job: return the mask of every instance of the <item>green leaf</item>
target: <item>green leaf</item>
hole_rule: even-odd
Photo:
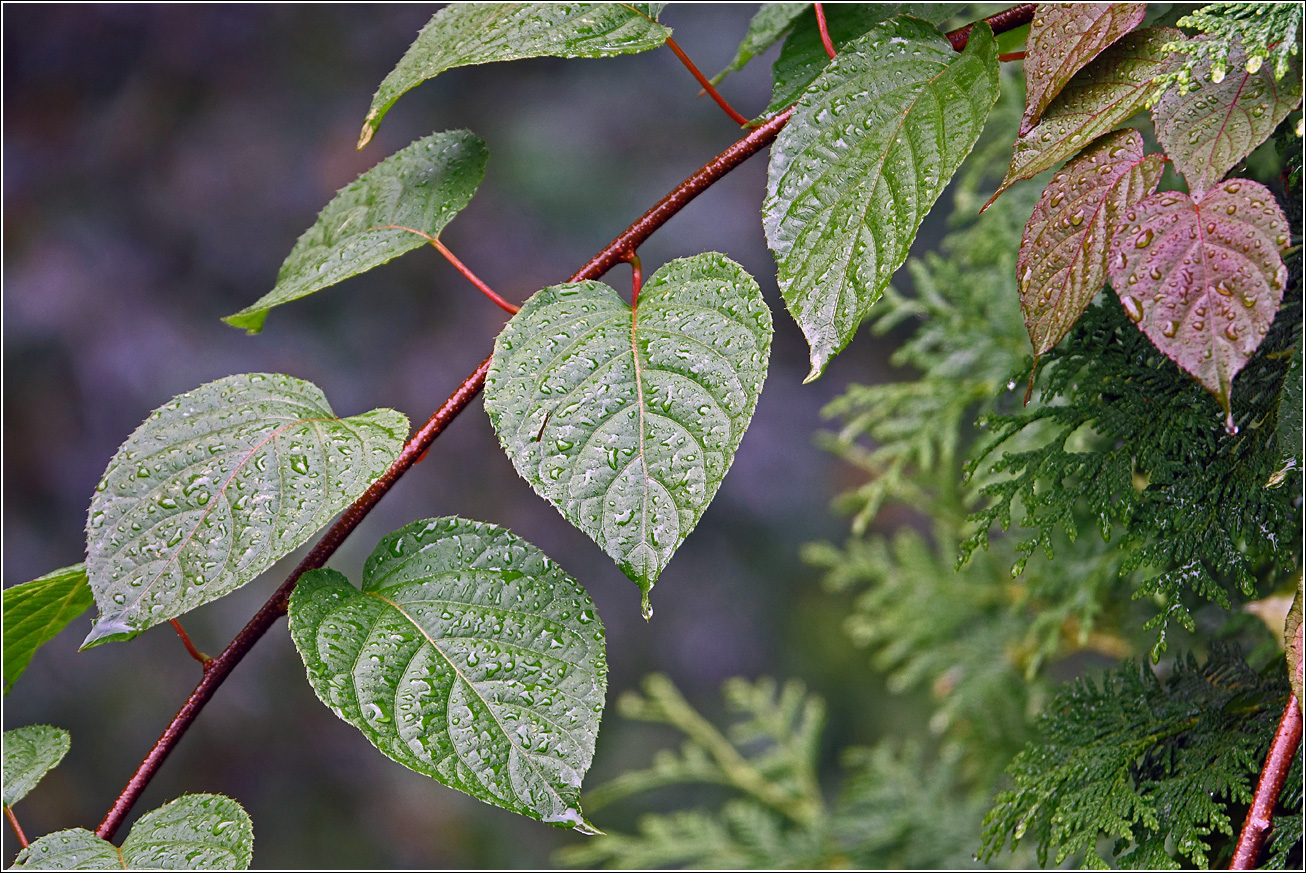
[[[1303,437],[1303,400],[1304,390],[1303,343],[1299,340],[1291,354],[1288,372],[1285,376],[1280,398],[1276,432],[1279,452],[1283,465],[1270,484],[1278,484],[1289,469],[1306,470],[1306,454]]]
[[[28,794],[48,771],[52,769],[63,759],[70,747],[70,737],[67,731],[50,726],[36,725],[5,731],[3,735],[4,743],[2,801],[5,806],[12,806]]]
[[[1027,53],[1023,63],[1026,83],[1026,108],[1019,131],[1023,136],[1033,128],[1048,105],[1077,72],[1110,45],[1140,24],[1146,16],[1146,3],[1099,3],[1055,4],[1045,3],[1038,6],[1027,37]]]
[[[1266,187],[1249,180],[1235,179],[1216,186],[1197,199],[1181,192],[1157,192],[1130,209],[1112,237],[1109,261],[1110,279],[1127,314],[1159,349],[1216,396],[1226,414],[1226,429],[1236,432],[1230,405],[1231,383],[1263,340],[1282,300],[1288,272],[1279,255],[1290,243],[1287,219]]]
[[[92,605],[94,601],[87,580],[85,564],[78,564],[51,572],[36,579],[5,589],[3,593],[3,693],[7,696],[13,685],[25,670],[37,649],[57,635],[60,631]]]
[[[762,222],[778,266],[778,281],[788,308],[808,339],[812,367],[806,381],[819,377],[832,357],[850,342],[861,321],[903,261],[922,221],[980,135],[988,112],[998,96],[998,61],[991,31],[985,23],[974,30],[964,52],[958,54],[931,24],[901,17],[873,29],[841,52],[798,104],[772,150]]]
[[[275,287],[252,305],[223,319],[227,324],[258,334],[271,308],[306,296],[385,263],[428,242],[427,237],[436,237],[467,204],[483,179],[487,153],[483,140],[466,130],[433,134],[418,140],[388,158],[339,191],[300,238],[280,268]]]
[[[403,93],[444,71],[461,66],[536,57],[597,58],[642,52],[662,46],[673,31],[655,22],[663,4],[595,3],[487,3],[447,5],[430,20],[395,68],[382,82],[372,101],[357,146],[361,149],[370,141],[385,114]]]
[[[747,32],[730,63],[710,81],[717,85],[728,73],[740,70],[756,55],[763,52],[782,37],[793,25],[794,20],[811,6],[807,3],[764,3],[750,21]]]
[[[303,542],[361,495],[397,456],[408,433],[407,418],[392,410],[377,410],[343,420],[336,418],[320,389],[310,383],[278,374],[244,374],[221,379],[179,396],[155,411],[119,449],[98,485],[89,511],[87,573],[101,614],[82,648],[114,639],[125,639],[242,587]]]
[[[695,526],[724,478],[753,413],[766,373],[772,330],[769,310],[753,278],[722,254],[707,253],[667,263],[644,284],[635,313],[610,287],[597,282],[552,286],[534,294],[499,336],[486,382],[485,404],[500,441],[519,473],[574,525],[594,539],[642,590],[645,616],[652,615],[647,595],[676,549]]]
[[[391,759],[485,802],[558,826],[597,833],[580,815],[579,787],[591,760],[605,693],[606,671],[603,627],[585,590],[532,545],[503,528],[456,518],[417,521],[383,538],[365,565],[361,593],[338,572],[321,569],[304,575],[289,602],[290,629],[318,697]]]
[[[1153,192],[1165,168],[1161,154],[1145,156],[1142,136],[1135,130],[1120,130],[1099,138],[1065,165],[1047,185],[1024,230],[1017,262],[1022,310],[1035,354],[1041,355],[1061,341],[1106,281],[1108,246],[1112,229],[1121,219],[1123,211]]]
[[[1171,28],[1148,28],[1131,32],[1102,53],[1088,66],[1076,74],[1046,109],[1039,124],[1016,140],[1009,169],[1002,183],[988,203],[993,201],[1014,182],[1035,176],[1077,153],[1086,145],[1132,116],[1157,96],[1159,89],[1156,81],[1167,69],[1164,45],[1175,39],[1182,39],[1182,34]]]
[[[19,854],[15,864],[16,869],[82,869],[247,870],[252,859],[253,832],[250,817],[237,801],[223,796],[210,794],[189,794],[147,813],[137,821],[120,849],[90,832],[79,828],[55,832],[37,840]]]

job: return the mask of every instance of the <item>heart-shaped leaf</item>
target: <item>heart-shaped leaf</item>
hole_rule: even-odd
[[[764,2],[750,21],[748,29],[731,62],[710,81],[717,85],[728,73],[740,70],[756,55],[763,52],[783,36],[793,25],[794,20],[807,10],[809,3]]]
[[[959,55],[931,24],[905,16],[875,27],[840,53],[801,99],[773,147],[768,174],[768,194],[763,209],[764,231],[778,265],[778,281],[787,306],[810,344],[811,382],[852,338],[865,315],[903,261],[922,221],[976,141],[998,93],[998,61],[991,29],[981,22]]]
[[[378,164],[336,194],[319,215],[315,223],[299,239],[281,267],[274,288],[250,306],[222,320],[256,334],[260,332],[269,309],[309,295],[358,274],[363,273],[427,243],[426,236],[436,237],[467,204],[483,179],[487,153],[483,140],[466,130],[433,134],[418,140]]]
[[[385,114],[403,93],[447,70],[461,66],[536,57],[597,58],[642,52],[662,46],[672,31],[655,21],[664,4],[602,3],[454,3],[437,12],[421,32],[394,69],[382,82],[372,101],[357,146],[361,149],[370,141]]]
[[[1026,85],[1026,107],[1019,131],[1022,136],[1036,125],[1044,110],[1076,73],[1110,45],[1139,25],[1146,16],[1146,3],[1087,3],[1065,4],[1041,3],[1036,10],[1029,32],[1026,55],[1023,63]]]
[[[552,286],[534,294],[499,336],[486,382],[485,405],[500,441],[519,473],[574,525],[594,539],[642,590],[645,616],[652,614],[647,595],[676,549],[698,521],[717,490],[750,421],[765,377],[772,331],[770,312],[753,278],[721,254],[707,253],[665,264],[643,286],[635,312],[609,286],[596,282]]]
[[[406,417],[385,408],[346,419],[336,418],[320,389],[310,383],[278,374],[244,374],[221,379],[179,396],[155,411],[118,450],[98,485],[89,511],[87,574],[101,615],[82,647],[130,637],[241,587],[299,545],[364,492],[397,456],[409,431]]]
[[[1025,228],[1017,260],[1021,306],[1036,357],[1054,347],[1075,323],[1106,280],[1108,247],[1112,227],[1117,223],[1123,210],[1151,194],[1165,169],[1161,155],[1143,156],[1143,137],[1135,130],[1121,130],[1101,137],[1065,165],[1045,188]]]
[[[1267,139],[1286,116],[1302,102],[1302,80],[1299,60],[1294,56],[1287,76],[1276,82],[1270,66],[1261,66],[1254,72],[1248,72],[1246,51],[1236,43],[1229,55],[1230,72],[1218,82],[1214,81],[1209,70],[1193,79],[1194,89],[1185,94],[1178,88],[1168,88],[1152,110],[1157,137],[1194,194],[1208,189],[1222,178],[1234,165]]]
[[[1232,381],[1265,337],[1283,295],[1287,272],[1279,253],[1289,245],[1289,230],[1285,216],[1266,187],[1242,178],[1220,183],[1198,199],[1175,191],[1155,193],[1127,211],[1110,244],[1109,276],[1126,312],[1156,346],[1213,393],[1225,411],[1227,430],[1236,431],[1229,405]]]
[[[3,593],[3,694],[7,695],[39,647],[53,638],[94,603],[83,563],[57,570],[33,580],[5,589]]]
[[[391,759],[483,801],[554,825],[596,833],[580,814],[579,788],[592,756],[605,694],[606,670],[603,627],[585,590],[535,547],[503,528],[456,518],[417,521],[383,538],[365,565],[361,592],[336,571],[320,570],[303,575],[288,605],[291,632],[318,697]]]
[[[12,806],[28,794],[39,782],[44,775],[61,761],[70,748],[70,737],[67,731],[46,725],[35,725],[5,731],[3,735],[4,754],[3,759],[2,801],[5,806]]]

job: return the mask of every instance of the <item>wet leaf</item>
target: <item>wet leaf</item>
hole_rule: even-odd
[[[778,266],[778,281],[788,308],[807,338],[812,366],[808,382],[820,375],[830,359],[850,341],[864,316],[904,260],[921,222],[975,143],[998,93],[998,62],[991,30],[983,23],[974,30],[964,52],[958,54],[935,28],[921,20],[903,17],[878,25],[839,54],[799,103],[772,149],[762,224]]]
[[[1304,391],[1303,342],[1299,340],[1292,353],[1280,396],[1276,432],[1282,467],[1274,475],[1269,484],[1274,485],[1279,484],[1290,469],[1306,470],[1306,449],[1303,438],[1303,401]]]
[[[1167,88],[1152,111],[1158,139],[1194,194],[1208,189],[1219,181],[1235,165],[1269,137],[1284,118],[1302,102],[1302,82],[1300,62],[1294,55],[1289,74],[1277,82],[1270,66],[1260,66],[1254,73],[1247,72],[1247,54],[1240,45],[1235,44],[1229,56],[1230,71],[1217,84],[1207,69],[1202,76],[1193,76],[1194,89],[1183,95],[1177,87]]]
[[[4,753],[3,760],[3,792],[2,801],[5,806],[13,806],[33,789],[48,771],[52,769],[63,759],[70,747],[70,737],[67,731],[52,726],[36,725],[4,731],[3,738]]]
[[[307,382],[278,374],[245,374],[224,378],[177,397],[155,411],[118,450],[98,486],[89,510],[87,573],[101,614],[82,648],[132,636],[239,588],[302,543],[362,494],[397,456],[409,431],[405,416],[385,408],[345,419],[337,419],[319,388]]]
[[[1154,81],[1168,69],[1163,48],[1168,42],[1184,38],[1180,32],[1171,28],[1148,28],[1131,32],[1112,45],[1072,78],[1046,109],[1039,124],[1016,140],[1009,169],[1001,185],[990,200],[990,204],[1014,182],[1032,177],[1055,166],[1078,152],[1086,145],[1132,116],[1158,95],[1159,87]]]
[[[97,870],[125,869],[124,862],[116,846],[82,827],[54,832],[41,837],[19,852],[12,869],[21,870]]]
[[[485,802],[562,827],[597,833],[580,815],[579,788],[590,763],[604,701],[607,672],[602,625],[585,590],[535,547],[503,528],[456,518],[418,520],[382,539],[365,565],[361,592],[336,571],[320,570],[304,574],[289,603],[290,630],[318,697],[391,759]]]
[[[1121,130],[1101,137],[1064,166],[1045,188],[1025,228],[1016,264],[1024,319],[1036,355],[1041,355],[1059,343],[1106,281],[1108,245],[1112,228],[1120,219],[1122,211],[1153,192],[1165,167],[1161,155],[1143,156],[1143,137],[1135,130]]]
[[[740,70],[756,55],[762,53],[782,37],[792,27],[794,20],[809,8],[811,3],[764,3],[750,21],[748,29],[731,62],[710,81],[717,85],[728,73]]]
[[[1093,3],[1059,4],[1042,3],[1036,9],[1027,40],[1027,53],[1023,63],[1026,83],[1026,106],[1019,133],[1024,135],[1037,124],[1044,110],[1076,73],[1109,46],[1141,23],[1146,15],[1146,3]]]
[[[769,310],[753,278],[722,254],[707,253],[666,263],[643,285],[636,314],[609,286],[596,282],[554,286],[535,293],[499,336],[485,387],[485,405],[500,441],[520,475],[574,525],[595,540],[643,592],[645,616],[651,614],[647,594],[679,545],[695,526],[722,482],[753,413],[766,373],[772,330]]]
[[[25,670],[37,649],[55,636],[94,603],[83,563],[51,572],[36,579],[5,589],[3,593],[3,669],[4,695],[8,695],[13,685]]]
[[[280,268],[275,287],[252,305],[222,320],[254,334],[260,332],[269,309],[306,296],[385,263],[428,242],[422,235],[398,228],[409,228],[436,237],[470,200],[483,178],[487,154],[483,140],[466,130],[433,134],[418,140],[388,158],[339,191],[300,238]]]
[[[1109,276],[1127,314],[1160,350],[1212,392],[1226,412],[1226,429],[1236,431],[1229,406],[1232,381],[1262,341],[1282,299],[1287,273],[1280,254],[1289,244],[1288,222],[1269,191],[1259,183],[1238,179],[1219,184],[1197,200],[1180,192],[1159,192],[1130,208],[1110,241]]]
[[[662,46],[673,31],[655,22],[664,4],[598,3],[455,3],[437,12],[416,38],[393,71],[383,81],[374,96],[358,142],[360,150],[370,141],[384,116],[403,93],[447,70],[463,66],[536,57],[601,58],[646,51]]]
[[[1290,681],[1293,691],[1299,702],[1303,699],[1303,671],[1306,660],[1306,651],[1303,640],[1303,600],[1302,573],[1298,571],[1297,576],[1298,588],[1285,622],[1284,639],[1286,656]]]

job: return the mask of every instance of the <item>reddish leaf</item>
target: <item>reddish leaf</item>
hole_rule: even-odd
[[[1119,222],[1122,211],[1153,192],[1164,168],[1162,157],[1156,154],[1145,157],[1142,135],[1131,129],[1104,135],[1065,165],[1046,187],[1025,228],[1017,261],[1022,311],[1036,356],[1054,347],[1078,319],[1106,279],[1110,228]]]
[[[1301,67],[1294,55],[1288,74],[1281,81],[1274,81],[1271,65],[1262,66],[1254,73],[1247,72],[1247,55],[1241,46],[1235,45],[1229,56],[1230,72],[1218,83],[1212,80],[1209,72],[1195,79],[1198,87],[1184,95],[1176,88],[1167,89],[1152,111],[1158,138],[1194,193],[1208,189],[1217,182],[1238,162],[1268,138],[1283,119],[1302,102]]]
[[[1175,191],[1155,193],[1127,211],[1126,220],[1112,235],[1109,259],[1110,280],[1129,315],[1159,349],[1215,394],[1226,414],[1226,428],[1236,432],[1230,409],[1231,382],[1263,340],[1283,295],[1287,272],[1279,254],[1289,245],[1289,230],[1285,216],[1265,186],[1243,179],[1233,179],[1216,186],[1197,199]]]
[[[1044,110],[1076,73],[1110,45],[1139,25],[1146,15],[1146,3],[1090,3],[1061,5],[1044,3],[1039,4],[1030,28],[1024,65],[1026,85],[1026,107],[1019,131],[1022,136],[1037,124]]]

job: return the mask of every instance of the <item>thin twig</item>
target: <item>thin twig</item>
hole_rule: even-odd
[[[831,61],[836,57],[836,52],[830,35],[824,10],[824,3],[814,3],[814,9],[821,40],[824,48]]]
[[[4,803],[3,807],[5,815],[9,822],[22,848],[27,848],[29,843],[10,805]]]
[[[1030,3],[1016,6],[984,19],[996,34],[1008,32],[1031,22],[1038,4]],[[970,24],[945,34],[955,50],[959,52],[963,50],[968,41],[969,35],[974,25]]]
[[[1246,818],[1237,842],[1230,867],[1231,870],[1248,870],[1256,867],[1263,846],[1272,826],[1272,814],[1285,783],[1303,734],[1302,712],[1296,696],[1291,695],[1273,739]]]
[[[171,619],[170,623],[182,642],[188,653],[207,670],[213,659],[199,651],[193,643],[184,628],[177,619]]]
[[[631,252],[626,259],[630,265],[632,270],[632,309],[637,308],[639,295],[642,287],[642,263],[637,253]]]
[[[747,125],[749,120],[735,110],[717,90],[679,46],[673,38],[667,37],[666,44],[702,87],[703,91],[708,94],[731,119],[741,126]]]
[[[1001,54],[997,55],[1000,62],[1012,62],[1022,60],[1024,60],[1026,56],[1026,52],[1022,50],[1014,52]]]
[[[385,225],[376,229],[394,229],[407,231],[418,235],[424,238],[454,266],[456,270],[472,283],[476,288],[498,306],[511,314],[516,314],[520,308],[509,302],[494,291],[477,276],[436,237],[414,228],[397,225]]]

